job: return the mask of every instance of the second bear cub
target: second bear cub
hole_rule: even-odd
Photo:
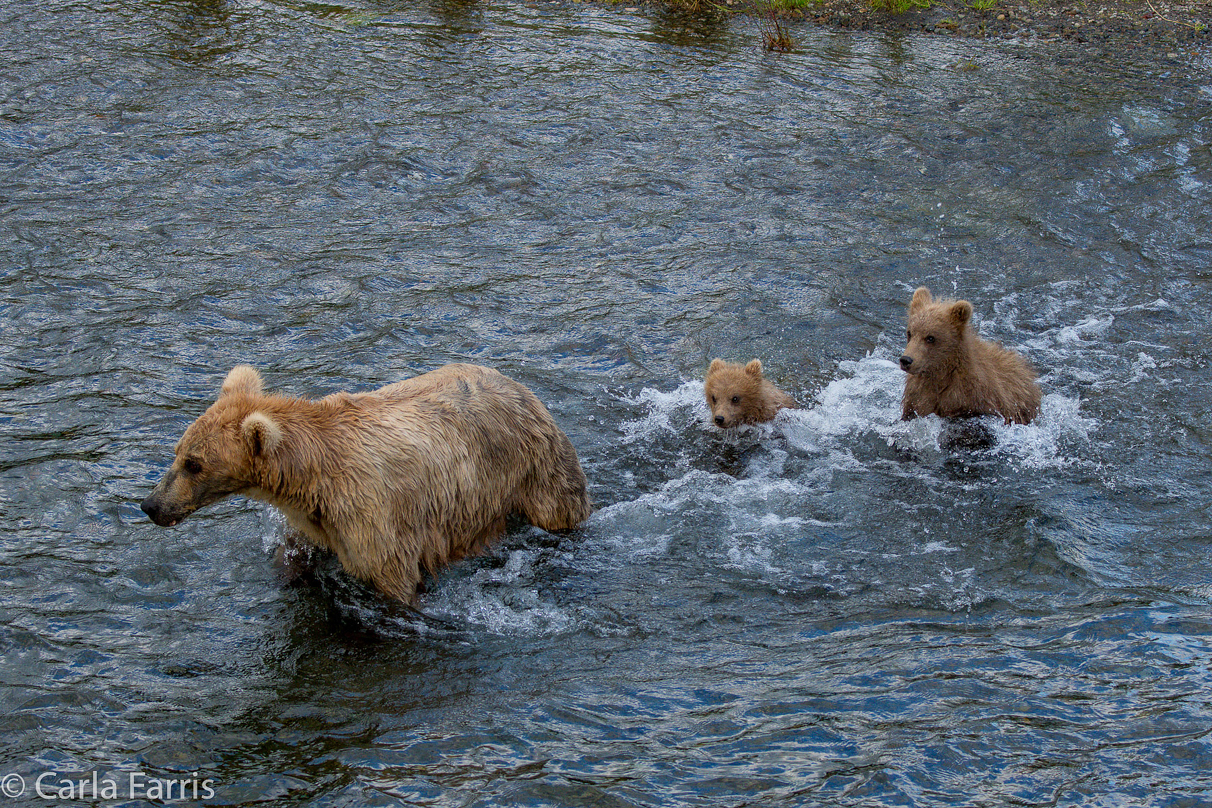
[[[797,407],[796,402],[788,395],[763,377],[761,361],[755,358],[745,365],[735,364],[716,358],[710,364],[705,382],[705,393],[715,426],[722,428],[728,428],[743,424],[753,424],[772,420],[779,409]]]
[[[971,325],[973,306],[966,300],[934,300],[926,286],[915,291],[909,307],[907,336],[908,342],[899,364],[906,373],[902,416],[904,420],[935,414],[944,417],[999,415],[1008,423],[1028,424],[1040,410],[1041,392],[1035,380],[1035,373],[1023,357],[994,343],[982,340]]]

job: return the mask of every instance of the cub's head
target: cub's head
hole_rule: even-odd
[[[174,526],[200,508],[252,486],[252,464],[281,442],[281,428],[267,415],[256,408],[262,398],[262,382],[257,370],[242,364],[229,373],[214,404],[187,429],[177,445],[172,465],[161,481],[141,504],[141,508],[158,526]]]
[[[920,287],[915,291],[909,307],[907,334],[908,343],[900,360],[900,365],[904,371],[912,375],[928,375],[952,368],[957,360],[960,347],[966,337],[973,310],[972,305],[967,300],[934,300],[926,287]]]
[[[758,419],[763,406],[762,397],[762,365],[759,359],[753,359],[747,365],[733,364],[716,358],[710,364],[705,382],[705,393],[715,426],[722,428],[728,428],[743,424],[755,423]]]

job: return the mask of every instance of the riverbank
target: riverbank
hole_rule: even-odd
[[[898,0],[807,0],[795,8],[786,8],[777,0],[721,0],[727,9],[767,16],[774,7],[779,19],[801,20],[845,29],[926,32],[957,36],[1014,38],[1061,39],[1107,46],[1108,50],[1147,48],[1177,55],[1180,50],[1208,41],[1212,27],[1212,0],[1098,0],[1066,2],[1047,0],[916,0],[922,5],[897,14],[875,6]]]

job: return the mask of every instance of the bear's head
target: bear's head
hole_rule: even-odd
[[[973,311],[972,305],[967,300],[934,300],[926,287],[920,287],[914,293],[909,308],[907,334],[908,343],[899,361],[902,369],[912,375],[932,375],[948,372],[954,368],[960,359],[968,334],[969,325]]]
[[[233,369],[225,379],[218,399],[187,429],[177,445],[172,466],[152,492],[141,504],[141,508],[158,526],[174,526],[198,509],[230,495],[242,492],[254,486],[253,465],[258,459],[273,451],[282,440],[281,428],[268,414],[257,409],[262,397],[262,379],[251,366],[241,365]]]
[[[742,424],[756,423],[763,408],[762,393],[763,374],[761,361],[755,358],[745,365],[735,364],[716,358],[710,364],[705,382],[705,395],[712,414],[713,423],[719,428],[729,428]]]

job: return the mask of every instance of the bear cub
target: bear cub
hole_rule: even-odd
[[[796,401],[763,377],[761,361],[755,358],[745,365],[729,363],[717,358],[710,363],[704,386],[707,402],[711,411],[713,423],[720,428],[729,428],[744,424],[754,424],[772,420],[780,409],[797,407]]]
[[[920,287],[914,293],[908,311],[907,345],[899,363],[906,374],[903,398],[902,420],[936,414],[943,418],[999,415],[1007,423],[1028,424],[1039,414],[1041,395],[1034,371],[1021,355],[979,337],[971,323],[973,305],[965,300],[934,300],[926,287]]]
[[[574,528],[591,514],[585,478],[573,446],[531,390],[493,370],[473,365],[455,364],[372,391],[334,394],[314,401],[266,393],[259,372],[247,365],[236,366],[227,376],[217,399],[186,431],[176,446],[174,463],[140,507],[158,526],[174,526],[198,509],[234,494],[272,503],[307,542],[334,553],[347,572],[370,583],[386,596],[412,602],[424,575],[480,550],[503,533],[508,516],[517,513],[548,532]]]

